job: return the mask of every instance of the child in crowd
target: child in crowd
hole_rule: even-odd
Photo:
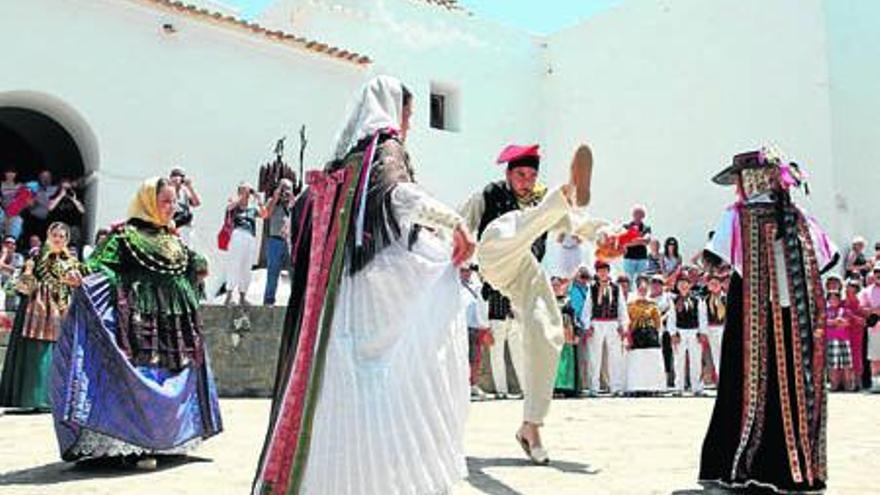
[[[848,328],[849,322],[845,309],[842,304],[841,292],[831,291],[826,294],[826,349],[826,358],[829,371],[831,390],[854,390],[853,360],[852,353],[848,337]]]
[[[28,253],[27,257],[33,259],[37,258],[40,254],[42,246],[42,241],[38,234],[34,234],[29,237],[28,242]]]
[[[853,374],[855,378],[854,383],[855,389],[859,389],[861,385],[861,378],[864,371],[865,359],[864,334],[865,334],[865,319],[862,315],[862,310],[858,296],[862,286],[858,279],[849,279],[846,283],[845,291],[842,304],[846,311],[848,316],[848,330],[850,346],[852,352],[853,362]]]
[[[826,292],[833,292],[842,293],[844,289],[843,284],[843,280],[840,276],[835,274],[830,274],[825,280],[824,284]]]

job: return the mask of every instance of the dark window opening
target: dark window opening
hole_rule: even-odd
[[[430,101],[430,127],[436,129],[444,130],[447,129],[446,124],[446,99],[445,95],[437,94],[431,94]]]

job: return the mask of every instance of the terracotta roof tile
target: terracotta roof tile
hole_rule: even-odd
[[[254,34],[264,36],[270,40],[321,54],[336,59],[360,65],[366,65],[373,62],[367,55],[352,52],[316,41],[297,36],[281,30],[271,30],[255,22],[250,22],[230,15],[226,15],[177,0],[140,0],[158,7],[188,15],[209,22],[213,22],[248,31]],[[424,0],[429,3],[444,4],[450,3],[455,4],[456,0]]]

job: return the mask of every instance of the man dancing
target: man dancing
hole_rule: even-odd
[[[483,190],[473,195],[464,206],[461,212],[470,230],[480,238],[490,222],[508,212],[536,206],[546,196],[547,188],[537,182],[540,160],[538,145],[524,146],[511,145],[505,148],[497,159],[497,164],[507,164],[505,179],[488,184]],[[483,286],[483,297],[488,302],[490,328],[494,342],[490,351],[490,357],[495,390],[497,398],[506,398],[509,393],[505,355],[505,342],[509,348],[512,368],[521,389],[523,388],[523,332],[520,321],[515,318],[509,299],[488,283]],[[544,258],[547,236],[545,231],[530,246],[532,255],[539,262]]]
[[[542,269],[532,251],[534,244],[545,236],[548,231],[574,233],[583,239],[594,240],[606,222],[587,219],[581,210],[589,203],[592,168],[592,153],[585,144],[576,150],[571,166],[569,183],[549,192],[535,207],[515,208],[489,221],[479,230],[478,259],[483,278],[509,300],[512,308],[522,326],[524,355],[523,371],[524,411],[523,422],[515,437],[529,458],[536,464],[545,464],[549,462],[548,454],[542,445],[539,430],[549,410],[559,353],[564,341],[563,320],[548,276]],[[510,163],[510,158],[531,157],[536,163],[539,159],[537,146],[527,147],[510,146],[502,154],[498,161]],[[481,217],[473,208],[480,206],[479,199],[472,199],[465,209],[465,218],[472,220]],[[483,202],[483,214],[491,210]]]

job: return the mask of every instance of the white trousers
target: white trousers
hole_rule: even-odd
[[[720,375],[721,363],[721,346],[724,327],[722,326],[708,326],[708,336],[713,365],[716,373]]]
[[[227,290],[231,293],[236,290],[241,293],[247,293],[251,280],[251,270],[254,253],[257,248],[256,237],[241,229],[234,229],[232,233],[227,254],[227,259],[226,282]]]
[[[514,319],[510,318],[505,320],[489,320],[494,343],[490,350],[490,356],[493,379],[496,393],[508,394],[509,390],[508,386],[505,353],[505,341],[510,351],[511,362],[515,376],[522,389],[524,386],[521,371],[523,367],[523,335],[519,323]]]
[[[686,359],[690,359],[689,366],[689,376],[692,389],[694,393],[703,391],[703,385],[701,376],[702,372],[702,348],[697,335],[697,330],[680,330],[676,330],[682,338],[677,346],[673,346],[674,352],[675,388],[676,391],[683,391],[685,382],[685,365]]]
[[[551,191],[537,207],[509,212],[490,222],[480,240],[477,253],[481,273],[486,280],[510,300],[522,332],[523,352],[522,386],[524,395],[524,421],[541,425],[549,411],[559,356],[564,341],[562,319],[548,276],[531,253],[531,244],[546,232],[571,225],[568,215],[571,209],[561,191]]]
[[[592,321],[593,334],[587,341],[589,355],[590,377],[590,390],[598,393],[600,388],[600,375],[602,362],[603,344],[607,345],[607,350],[609,385],[611,392],[622,392],[625,386],[626,374],[623,342],[618,331],[620,324],[616,321]]]

